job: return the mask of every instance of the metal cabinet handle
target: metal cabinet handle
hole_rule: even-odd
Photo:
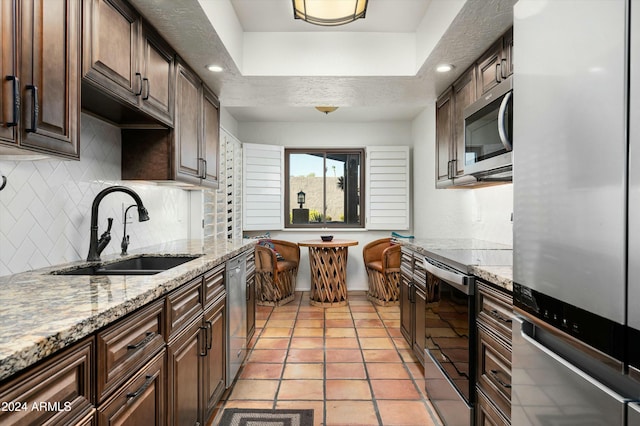
[[[490,375],[494,378],[495,381],[503,387],[509,389],[507,388],[511,388],[511,385],[503,381],[499,378],[499,371],[497,370],[493,370],[493,369],[489,371]]]
[[[506,72],[507,66],[507,59],[505,58],[504,57],[501,61],[501,66],[500,70],[502,79],[506,79],[507,77],[507,70]]]
[[[135,96],[140,96],[142,92],[142,78],[141,73],[137,72],[135,74],[138,78],[138,90],[135,94]]]
[[[137,391],[130,393],[127,394],[127,402],[128,404],[132,402],[138,397],[152,384],[155,379],[156,378],[152,375],[146,375],[146,380],[144,383]]]
[[[203,179],[206,179],[207,177],[208,172],[207,167],[207,163],[206,159],[201,160],[203,161]]]
[[[203,357],[207,355],[208,348],[207,335],[207,328],[209,327],[204,326],[200,326],[199,328],[200,330],[204,330],[205,332],[203,349],[201,350],[200,355],[201,356]]]
[[[210,350],[212,349],[213,332],[212,331],[212,321],[207,320],[206,322],[207,326],[207,349]]]
[[[142,98],[143,100],[147,100],[149,99],[150,91],[150,84],[149,79],[145,77],[145,78],[142,79],[143,83],[146,83],[146,96],[145,94]]]
[[[496,66],[496,80],[495,78],[496,83],[500,83],[501,81],[501,77],[502,73],[501,68],[501,63],[497,63]]]
[[[32,106],[31,127],[24,130],[29,133],[33,132],[37,132],[37,124],[39,111],[38,100],[38,90],[37,86],[33,85],[26,85],[26,90],[31,90],[32,94],[32,101],[33,105]]]
[[[499,109],[498,118],[498,130],[500,139],[503,145],[507,151],[512,151],[512,145],[511,141],[508,137],[506,130],[506,126],[505,119],[508,105],[512,98],[513,92],[508,92],[504,97],[502,101]]]
[[[503,317],[496,309],[489,311],[490,315],[497,319],[497,320],[505,323],[510,324],[512,323],[512,320],[508,318]]]
[[[6,123],[7,127],[12,127],[17,126],[19,120],[20,106],[19,81],[18,76],[12,76],[8,75],[5,80],[12,80],[13,100],[13,121]]]
[[[131,344],[127,346],[128,351],[129,350],[137,350],[142,347],[149,343],[155,336],[155,332],[146,332],[145,337],[145,338],[136,344]]]

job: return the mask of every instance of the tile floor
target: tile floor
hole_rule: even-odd
[[[225,393],[211,424],[217,425],[223,408],[313,408],[315,425],[385,425],[432,426],[440,423],[423,390],[423,369],[412,353],[399,329],[400,317],[399,307],[380,307],[368,301],[364,292],[349,292],[349,305],[344,307],[319,308],[309,305],[309,293],[296,293],[295,300],[284,306],[274,308],[257,306],[256,333],[250,344],[247,360],[239,373],[235,384]]]

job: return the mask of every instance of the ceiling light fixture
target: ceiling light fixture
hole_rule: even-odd
[[[326,106],[316,106],[315,108],[319,111],[325,113],[325,115],[329,114],[329,113],[334,111],[338,109],[338,107]]]
[[[442,73],[448,72],[452,70],[454,67],[453,65],[449,64],[441,64],[436,67],[436,71]]]
[[[312,24],[323,26],[334,26],[346,24],[365,17],[368,0],[292,0],[294,11],[294,18],[303,20]]]
[[[207,69],[212,72],[222,72],[223,70],[223,68],[221,66],[212,64],[207,66]]]

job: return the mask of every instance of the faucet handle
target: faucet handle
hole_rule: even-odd
[[[106,231],[105,231],[106,233],[110,233],[112,226],[113,222],[113,218],[109,218],[107,219],[108,221],[108,226]]]

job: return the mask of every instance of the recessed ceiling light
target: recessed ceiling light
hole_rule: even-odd
[[[442,73],[451,71],[454,67],[453,65],[449,64],[442,64],[437,66],[436,71]]]
[[[212,72],[222,72],[223,70],[223,68],[221,66],[217,65],[210,65],[206,67],[208,68],[207,69]]]

